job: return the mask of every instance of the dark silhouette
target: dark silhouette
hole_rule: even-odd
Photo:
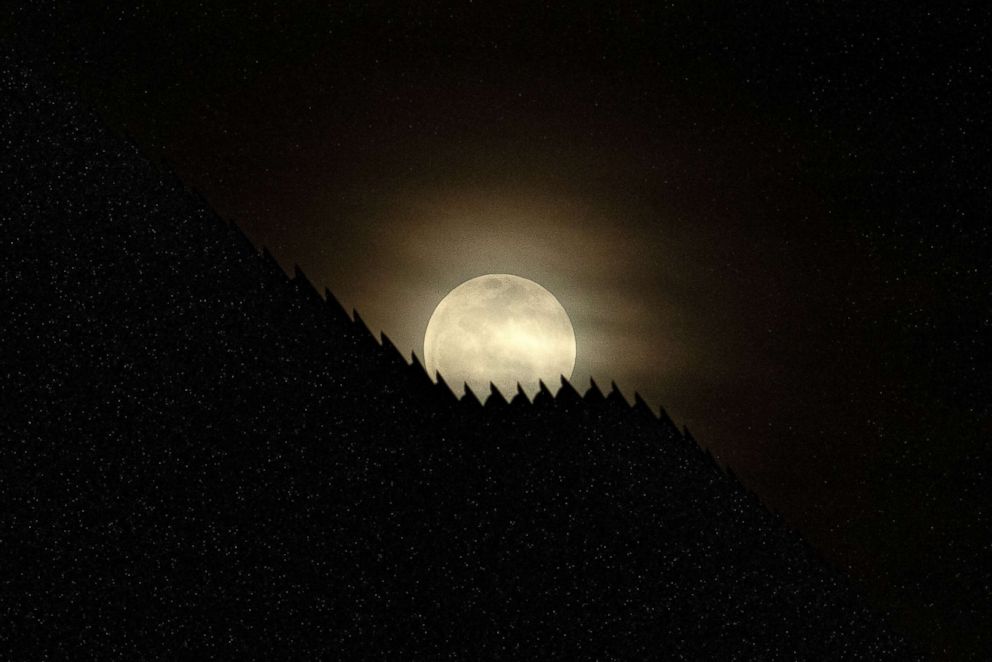
[[[457,400],[443,380],[432,382],[415,356],[408,364],[385,335],[377,342],[357,313],[349,317],[330,293],[321,298],[298,268],[292,278],[173,176],[146,162],[128,141],[113,135],[67,94],[6,61],[2,78],[2,321],[0,452],[0,656],[6,659],[236,657],[327,659],[906,659],[911,656],[844,581],[662,412],[658,417],[637,395],[632,408],[615,386],[605,395],[594,382],[582,395],[564,380],[555,397],[544,385],[531,404],[523,394],[472,394]]]

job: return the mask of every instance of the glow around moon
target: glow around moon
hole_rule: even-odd
[[[492,274],[474,278],[456,287],[437,306],[427,326],[424,344],[425,366],[432,378],[437,371],[458,394],[465,382],[482,400],[488,395],[490,381],[509,399],[515,394],[518,382],[530,397],[537,393],[540,379],[553,391],[558,389],[561,376],[570,377],[575,364],[576,348],[574,332],[566,311],[550,292],[535,282],[510,274]]]

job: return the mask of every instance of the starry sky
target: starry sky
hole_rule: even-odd
[[[723,2],[520,4],[342,3],[176,3],[82,9],[34,3],[1,19],[22,50],[54,70],[151,158],[164,160],[222,216],[233,221],[291,271],[295,264],[404,351],[422,353],[424,328],[437,302],[456,285],[483,273],[511,273],[535,280],[555,294],[572,317],[579,347],[573,381],[582,391],[590,376],[664,408],[770,506],[803,532],[825,556],[863,582],[875,601],[910,624],[939,622],[939,641],[964,638],[978,616],[949,617],[987,595],[960,575],[984,544],[974,537],[985,514],[973,493],[984,440],[991,434],[988,382],[992,307],[988,262],[991,171],[987,136],[991,82],[985,13],[896,3],[782,3],[772,12],[762,3]]]

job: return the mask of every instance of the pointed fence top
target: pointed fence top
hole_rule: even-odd
[[[606,399],[607,401],[616,406],[621,406],[624,408],[629,408],[629,404],[616,384],[615,381],[611,381],[611,390]]]
[[[407,365],[410,372],[412,381],[419,387],[429,388],[435,386],[414,352],[411,352],[411,362]]]
[[[423,374],[429,378],[429,376],[426,370],[421,362],[417,356],[415,352],[411,351],[411,361],[410,363],[411,367],[415,368],[423,372]]]
[[[386,332],[380,332],[380,343],[386,356],[391,360],[405,364],[406,362],[402,355],[395,345],[385,333]]]
[[[356,309],[353,309],[353,321],[354,325],[359,332],[359,334],[372,340],[377,346],[379,343]]]
[[[516,394],[511,398],[510,404],[516,406],[523,406],[531,404],[530,400],[518,381]]]
[[[535,396],[533,402],[536,405],[546,405],[553,402],[554,398],[547,387],[543,380],[539,380],[539,391]]]
[[[346,311],[339,301],[329,289],[325,287],[325,298],[327,306],[333,318],[339,321],[346,322],[352,322]]]
[[[461,399],[460,402],[471,407],[472,408],[481,407],[482,403],[467,383],[464,383],[464,394]]]
[[[635,401],[633,408],[639,414],[651,419],[652,421],[657,420],[653,412],[643,399],[639,393],[635,391],[634,397]]]
[[[435,373],[438,390],[441,393],[444,400],[453,402],[458,400],[450,387],[439,372]]]
[[[494,383],[490,382],[490,394],[485,403],[485,407],[489,408],[507,406],[507,401],[503,395],[495,385]]]
[[[294,275],[291,281],[293,286],[308,299],[313,300],[320,300],[321,298],[318,292],[311,282],[307,277],[298,264],[294,264]]]
[[[556,396],[556,401],[562,404],[568,405],[575,404],[582,402],[582,398],[568,380],[562,375],[560,378],[561,386]]]
[[[679,436],[679,432],[678,428],[668,414],[664,407],[659,407],[659,412],[658,419],[663,428],[670,434],[674,436]]]
[[[594,379],[590,378],[590,387],[583,396],[585,401],[591,404],[604,402],[605,397]]]

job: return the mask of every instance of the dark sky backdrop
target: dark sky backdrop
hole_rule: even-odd
[[[764,3],[635,3],[448,7],[365,2],[332,9],[303,1],[264,5],[249,3],[51,11],[45,2],[7,16],[4,28],[56,69],[152,157],[168,159],[183,179],[289,269],[295,263],[404,350],[422,354],[423,332],[433,307],[454,285],[485,272],[510,272],[536,280],[557,295],[573,319],[579,346],[574,382],[584,388],[590,375],[665,408],[771,506],[804,532],[827,557],[866,581],[878,601],[945,644],[970,637],[988,597],[972,566],[987,553],[981,448],[990,435],[988,375],[991,305],[989,272],[990,144],[987,139],[991,83],[985,11],[922,9],[906,3],[784,3],[770,13]]]

